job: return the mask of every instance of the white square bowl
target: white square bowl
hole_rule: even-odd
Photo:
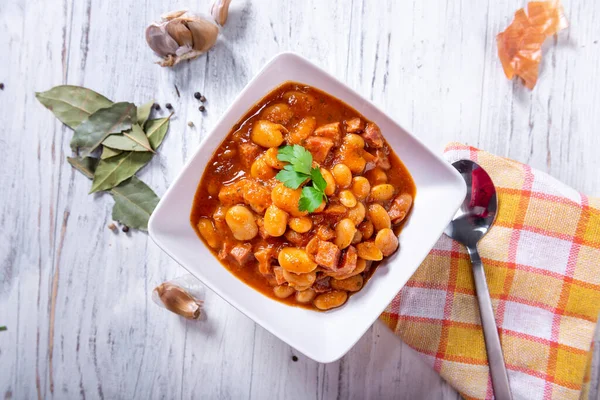
[[[229,303],[273,334],[310,358],[323,363],[333,362],[342,357],[360,339],[415,271],[438,239],[465,197],[466,189],[464,182],[455,169],[435,154],[376,107],[351,89],[305,59],[293,53],[282,53],[273,58],[244,89],[203,142],[158,204],[149,222],[149,233],[155,243],[192,274]],[[296,81],[318,88],[343,101],[380,127],[387,141],[411,173],[416,185],[416,197],[411,215],[400,236],[400,250],[382,263],[362,290],[351,297],[343,307],[325,312],[319,312],[286,305],[263,295],[237,278],[220,263],[197,236],[189,220],[195,192],[208,161],[234,125],[253,105],[274,89],[286,81]]]

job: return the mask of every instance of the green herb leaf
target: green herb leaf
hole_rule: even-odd
[[[294,157],[293,162],[294,170],[298,172],[310,175],[313,158],[311,153],[303,147],[298,145],[294,145]]]
[[[67,157],[67,161],[71,164],[71,166],[83,173],[87,177],[90,179],[94,179],[94,174],[98,164],[99,159],[90,157],[81,158],[77,158]]]
[[[308,176],[293,170],[293,167],[290,165],[286,165],[283,170],[282,170],[276,175],[276,179],[282,182],[287,187],[292,189],[296,189],[302,185],[302,183],[308,179]]]
[[[316,167],[311,169],[311,177],[313,184],[314,187],[320,191],[324,193],[327,183],[322,175],[319,168]]]
[[[103,146],[103,150],[100,158],[104,160],[118,155],[122,153],[122,151],[120,150],[116,150],[109,147]]]
[[[302,189],[302,193],[299,202],[299,209],[302,211],[314,212],[321,204],[326,197],[324,193],[327,184],[318,167],[312,168],[313,157],[311,153],[303,147],[299,145],[285,146],[278,149],[278,160],[289,163],[276,175],[276,179],[280,180],[285,186],[293,189],[297,189],[308,180],[312,180],[312,186],[306,186]]]
[[[100,161],[97,167],[94,175],[92,187],[90,193],[113,188],[122,182],[131,177],[140,169],[151,160],[153,153],[145,152],[124,152],[116,156]]]
[[[293,146],[284,146],[280,148],[279,147],[278,152],[277,159],[280,161],[287,162],[291,163],[293,158],[294,150],[293,151]]]
[[[52,88],[45,92],[37,92],[36,97],[44,106],[54,113],[57,118],[73,130],[91,115],[100,109],[108,107],[114,104],[109,99],[91,90],[82,87],[66,85],[62,85]]]
[[[112,212],[112,219],[120,222],[132,228],[138,229],[146,231],[148,227],[148,222],[151,215],[159,201],[159,198],[150,187],[134,176],[110,190],[114,197],[115,203]]]
[[[299,145],[295,145],[291,146],[285,146],[279,149],[277,158],[281,161],[288,162],[293,166],[294,171],[305,174],[306,175],[310,175],[311,168],[313,159],[311,153],[303,147]]]
[[[7,329],[7,327],[5,326],[0,326],[0,331],[6,331]]]
[[[169,117],[165,118],[149,120],[146,124],[145,129],[146,134],[148,138],[150,144],[155,151],[161,144],[168,130],[169,126],[170,119],[173,114],[172,113]]]
[[[144,182],[133,176],[110,190],[115,200],[115,204],[113,208],[112,218],[132,228],[147,230],[148,221],[159,200],[158,197]],[[68,157],[67,159],[70,164],[92,180],[99,161],[98,159],[89,157],[81,159]]]
[[[152,107],[154,104],[154,100],[152,100],[138,107],[137,112],[137,120],[136,122],[143,128],[149,117],[152,109]]]
[[[122,102],[116,103],[109,107],[98,110],[76,128],[71,143],[71,147],[83,149],[82,157],[86,157],[102,143],[107,136],[115,133],[119,133],[132,127],[132,123],[136,120],[136,107],[133,103]]]
[[[302,190],[302,195],[299,200],[299,211],[305,211],[312,212],[316,210],[321,204],[323,200],[324,196],[323,192],[311,186],[305,186]]]
[[[147,151],[154,152],[149,142],[148,138],[142,129],[139,124],[134,124],[130,130],[125,131],[120,134],[114,134],[109,136],[102,142],[103,146],[107,146],[114,149],[129,151]]]

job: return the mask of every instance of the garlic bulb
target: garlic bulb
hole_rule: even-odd
[[[220,26],[224,24],[228,15],[228,10],[231,0],[216,0],[211,9],[212,17],[191,13],[185,10],[174,11],[162,15],[160,21],[150,24],[146,30],[146,40],[151,49],[163,59],[158,63],[162,66],[173,66],[184,60],[195,58],[209,50],[215,43],[219,34]]]
[[[182,316],[188,319],[200,319],[202,314],[201,311],[203,303],[202,297],[204,292],[201,284],[196,278],[191,275],[187,275],[177,278],[171,281],[165,282],[156,287],[152,293],[152,300],[158,305],[172,312]]]

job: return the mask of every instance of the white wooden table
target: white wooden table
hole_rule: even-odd
[[[154,286],[184,272],[141,232],[115,234],[108,229],[112,200],[108,195],[87,195],[91,183],[66,163],[71,133],[37,102],[33,93],[66,83],[91,87],[112,99],[140,103],[154,98],[162,104],[172,103],[177,113],[160,153],[140,175],[161,195],[222,112],[263,64],[279,51],[293,50],[309,58],[369,98],[434,149],[440,150],[447,141],[458,140],[528,163],[593,196],[600,196],[600,133],[600,23],[600,2],[593,0],[564,0],[571,28],[546,45],[540,81],[533,93],[504,77],[496,54],[495,35],[506,27],[522,0],[492,1],[352,1],[234,0],[229,20],[220,41],[209,55],[170,70],[153,64],[155,58],[143,39],[145,25],[163,12],[183,6],[205,11],[209,2],[61,0],[36,1],[2,0],[0,4],[0,81],[6,85],[0,96],[0,324],[9,328],[0,334],[0,396],[5,399],[58,398],[134,398],[277,399],[458,398],[456,393],[382,325],[376,323],[345,358],[333,364],[321,365],[295,352],[212,293],[206,297],[207,322],[188,323],[152,304],[149,295]],[[198,112],[193,93],[200,90],[207,98],[205,116]]]

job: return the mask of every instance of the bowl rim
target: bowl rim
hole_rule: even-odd
[[[258,315],[251,311],[231,297],[217,285],[207,283],[190,270],[177,254],[172,253],[157,235],[156,219],[166,206],[166,201],[162,200],[169,197],[184,177],[185,173],[203,149],[208,138],[217,134],[217,129],[232,112],[239,100],[243,98],[246,93],[254,88],[254,83],[274,64],[285,58],[291,58],[308,64],[317,70],[328,79],[349,93],[365,102],[377,112],[384,115],[405,132],[409,137],[420,145],[421,149],[440,161],[440,165],[457,178],[464,182],[457,171],[439,155],[434,152],[417,137],[405,129],[385,112],[371,101],[360,94],[340,80],[302,56],[294,52],[285,51],[277,54],[270,59],[254,76],[245,86],[224,111],[216,122],[181,168],[176,177],[168,187],[149,219],[148,228],[149,235],[157,246],[189,273],[196,277],[206,286],[229,304],[282,341],[295,348]],[[369,319],[369,323],[349,346],[334,357],[322,357],[305,349],[296,349],[314,360],[323,363],[335,362],[344,356],[376,321],[385,308],[374,314],[373,320]],[[281,85],[294,80],[288,79],[283,79],[278,84],[259,97],[256,102]],[[466,195],[466,184],[462,189],[461,199],[451,208],[457,210]],[[212,152],[216,151],[227,135],[226,133],[218,142]],[[353,108],[345,97],[336,97],[345,104]],[[244,111],[236,119],[236,123],[240,121],[246,111]],[[422,263],[428,252],[419,261],[415,269]],[[437,237],[442,236],[444,228],[437,232]],[[406,284],[402,284],[398,289],[399,292]],[[315,86],[315,88],[327,93],[327,91]],[[454,212],[444,226],[448,224],[452,218]],[[198,239],[202,244],[206,245],[199,237]],[[418,185],[415,183],[418,197]],[[215,259],[216,263],[221,264],[219,260]],[[229,271],[235,278],[239,278]],[[335,312],[335,309],[326,312]],[[210,157],[204,165],[208,164]]]

